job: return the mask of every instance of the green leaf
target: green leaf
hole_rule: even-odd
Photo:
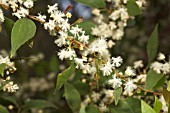
[[[141,109],[142,113],[156,113],[151,107],[142,100],[141,101]]]
[[[86,34],[86,35],[90,35],[92,30],[90,29],[96,26],[95,25],[95,24],[89,21],[84,21],[78,24],[78,26],[84,30]]]
[[[6,17],[5,16],[4,26],[6,30],[6,32],[10,38],[12,30],[14,23],[14,21]]]
[[[156,86],[159,81],[163,76],[163,74],[159,74],[156,72],[152,70],[149,70],[148,74],[147,72],[146,84],[146,88],[147,90],[151,90]]]
[[[113,106],[111,104],[110,107],[112,112],[115,113],[141,113],[141,103],[139,99],[133,98],[126,98],[128,99],[121,100],[120,99],[118,104]]]
[[[58,107],[53,104],[45,100],[32,100],[28,101],[27,103],[24,103],[26,104],[22,107],[27,110],[30,109],[34,108],[38,109],[47,108],[53,108],[58,109],[56,108]]]
[[[164,74],[163,76],[157,83],[154,87],[153,89],[157,89],[161,87],[162,87],[166,80],[166,76]]]
[[[78,113],[86,113],[85,108],[86,110],[86,106],[82,104],[80,110],[80,112]]]
[[[75,1],[83,4],[90,7],[95,8],[105,8],[106,6],[105,2],[103,1],[105,0],[73,0]]]
[[[0,113],[9,113],[9,112],[4,106],[0,105]]]
[[[122,87],[118,87],[120,88],[116,88],[114,91],[115,104],[117,105],[121,95],[122,91]]]
[[[168,84],[167,90],[170,91],[170,81],[169,79]]]
[[[59,63],[58,65],[58,60],[56,56],[57,55],[53,55],[51,58],[49,65],[50,71],[54,72],[55,73],[59,72],[58,71]]]
[[[74,89],[74,86],[68,83],[65,83],[64,85],[65,91],[64,89],[65,93],[64,95],[69,106],[72,110],[73,112],[74,113],[78,112],[80,110],[81,98],[79,93],[76,89],[75,87]]]
[[[155,58],[157,54],[158,44],[158,24],[157,24],[154,29],[154,30],[151,35],[148,41],[147,46],[147,51],[149,61],[148,59],[149,62],[147,63],[150,64]]]
[[[160,102],[156,96],[155,97],[154,108],[153,109],[157,112],[155,113],[160,113],[160,111],[162,108],[162,103]]]
[[[63,73],[58,74],[56,86],[55,91],[60,89],[63,85],[64,84],[65,84],[71,75],[75,70],[75,66],[76,67],[73,61],[71,65],[71,66],[62,72]]]
[[[1,65],[0,63],[0,73],[2,76],[3,78],[3,74],[6,67],[6,64],[2,63]]]
[[[166,102],[169,107],[170,105],[169,106],[170,103],[170,91],[169,91],[165,89],[163,91],[163,95]]]
[[[35,35],[36,30],[36,26],[34,22],[31,20],[27,18],[24,18],[20,19],[17,21],[15,23],[12,30],[11,39],[11,58],[19,48],[21,46]]]
[[[135,16],[141,14],[142,12],[138,5],[137,5],[135,0],[128,0],[127,5],[128,14],[131,16]]]
[[[81,95],[86,95],[90,92],[90,88],[88,84],[86,83],[84,83],[80,81],[77,81],[73,84],[74,86],[78,91]]]
[[[91,105],[87,106],[87,108],[86,113],[100,113],[99,109],[95,106],[94,105]]]

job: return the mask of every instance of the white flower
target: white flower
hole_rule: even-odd
[[[13,11],[17,11],[16,10],[18,7],[17,0],[12,0],[8,2],[8,3],[12,9]]]
[[[108,47],[111,48],[116,44],[111,40],[109,40],[108,43]]]
[[[4,85],[6,86],[3,87],[3,91],[7,91],[12,93],[15,92],[17,92],[15,91],[19,89],[18,85],[13,83],[14,82],[10,82]]]
[[[134,69],[131,68],[133,67],[128,66],[125,71],[125,74],[128,76],[135,76],[136,74]]]
[[[114,94],[114,90],[106,89],[103,90],[103,91],[106,97],[108,98],[112,98]]]
[[[162,70],[164,74],[170,73],[170,63],[167,62],[162,65]]]
[[[71,32],[74,36],[78,36],[78,34],[82,32],[82,28],[79,28],[78,25],[75,27],[71,27],[70,33]]]
[[[163,53],[159,53],[157,59],[160,60],[160,61],[165,59],[165,55]]]
[[[120,17],[120,11],[119,10],[115,10],[114,13],[113,11],[109,17],[111,19],[115,21],[116,20]]]
[[[124,90],[125,89],[128,93],[130,93],[135,89],[137,88],[137,85],[132,82],[134,81],[130,80],[124,84],[125,86]]]
[[[120,10],[121,20],[125,20],[129,19],[129,15],[128,14],[127,9],[123,8],[118,9]]]
[[[143,61],[141,60],[137,61],[134,62],[134,67],[135,69],[140,68],[144,67],[143,66]]]
[[[48,13],[52,13],[57,10],[58,10],[58,4],[56,2],[55,4],[51,6],[49,4],[48,7],[48,11],[47,9]]]
[[[100,10],[98,9],[93,9],[92,12],[92,14],[96,15],[94,16],[99,16],[100,14]]]
[[[53,20],[49,20],[49,22],[44,23],[44,27],[45,29],[49,29],[50,31],[54,30],[56,26],[54,21]]]
[[[24,6],[27,8],[32,8],[34,4],[33,0],[27,0],[24,2]]]
[[[113,88],[116,88],[121,87],[122,83],[121,79],[117,78],[116,75],[115,73],[112,77],[114,79],[111,79],[107,82],[112,85]]]
[[[17,11],[17,12],[11,14],[13,15],[20,19],[20,18],[25,17],[28,15],[29,15],[29,13],[28,9],[26,9],[22,7],[20,7]]]
[[[162,68],[163,64],[156,61],[157,62],[152,63],[150,67],[152,69],[158,73],[161,73]]]
[[[144,74],[137,75],[137,78],[133,79],[134,82],[139,82],[139,81],[143,83],[146,81],[146,76],[148,75]]]
[[[64,19],[65,15],[63,12],[62,12],[58,10],[54,12],[50,15],[51,19],[52,17],[54,21],[60,24],[61,23],[66,20]]]
[[[83,44],[87,44],[89,39],[89,36],[87,35],[85,35],[85,31],[82,31],[82,35],[77,37],[79,38],[78,39],[79,41],[85,43]]]
[[[59,27],[64,31],[68,31],[66,30],[70,29],[70,24],[68,23],[68,19],[66,19],[66,20],[61,22],[61,24],[59,24]]]
[[[99,110],[103,113],[103,112],[107,112],[108,110],[107,106],[102,102],[99,104]]]
[[[82,63],[87,61],[87,60],[86,56],[85,58],[74,58],[76,64],[77,64],[76,68],[80,67],[80,69],[84,69],[84,63]]]
[[[75,51],[70,48],[65,48],[59,51],[61,52],[58,52],[58,55],[61,60],[63,60],[65,58],[69,58],[71,61],[76,55]]]
[[[113,66],[117,67],[121,67],[120,66],[123,61],[123,59],[119,56],[117,57],[112,57],[112,62]]]
[[[66,44],[67,43],[66,38],[67,40],[68,34],[65,32],[61,31],[57,32],[60,34],[58,39],[55,40],[55,43],[58,44],[56,45],[60,47]]]
[[[0,23],[4,22],[4,17],[2,9],[0,9]]]
[[[109,60],[106,64],[103,65],[105,66],[99,69],[102,70],[103,74],[103,76],[107,76],[111,74],[112,72],[112,64],[110,62]]]
[[[47,15],[42,15],[39,13],[38,12],[38,16],[35,16],[36,18],[43,22],[45,22],[46,16]]]
[[[93,92],[91,96],[92,100],[95,102],[97,102],[100,98],[101,97],[100,93]]]
[[[168,107],[164,98],[162,94],[159,99],[161,101],[162,105],[162,109],[164,112],[162,113],[168,113]]]
[[[67,12],[66,15],[67,18],[71,18],[72,16],[73,15],[69,12]]]

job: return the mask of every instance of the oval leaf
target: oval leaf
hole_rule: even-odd
[[[4,106],[0,105],[0,113],[9,113],[9,112]]]
[[[27,18],[24,18],[20,19],[16,22],[15,23],[12,30],[11,37],[11,58],[19,48],[21,46],[35,35],[36,30],[36,26],[34,22],[31,20]]]
[[[138,5],[137,5],[135,0],[128,0],[127,5],[128,13],[130,16],[134,16],[138,15],[142,13],[141,10]]]
[[[105,2],[103,1],[105,0],[75,0],[75,1],[83,4],[90,7],[97,8],[105,8],[106,6]]]
[[[151,107],[142,100],[141,101],[141,109],[142,113],[156,113]]]
[[[72,110],[73,112],[74,113],[78,112],[80,110],[81,98],[79,93],[74,87],[74,86],[68,83],[66,83],[64,84],[65,94],[64,95],[69,106]]]
[[[67,81],[71,75],[75,70],[75,66],[76,67],[73,61],[71,65],[71,66],[62,72],[63,73],[58,74],[57,80],[56,87],[55,91],[60,89],[63,85],[63,84],[67,82]]]
[[[154,109],[156,112],[156,113],[160,113],[160,111],[162,108],[162,104],[155,95]]]
[[[26,110],[34,108],[40,109],[45,108],[53,108],[57,109],[57,107],[53,104],[45,100],[31,100],[24,105],[24,109],[28,109]]]
[[[14,23],[14,21],[6,17],[5,16],[4,26],[6,30],[6,32],[10,38],[12,30]]]
[[[163,76],[163,74],[159,74],[152,70],[151,70],[147,73],[146,84],[146,88],[147,90],[151,90],[156,86],[159,81]]]
[[[147,46],[147,52],[149,61],[148,64],[150,64],[155,58],[157,54],[158,44],[158,24],[157,24],[154,29],[154,30],[151,35],[148,41]]]
[[[122,91],[122,87],[118,87],[120,88],[116,88],[114,91],[115,103],[117,105],[121,95]]]

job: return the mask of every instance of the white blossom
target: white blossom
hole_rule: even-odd
[[[157,59],[160,60],[160,61],[165,59],[165,55],[163,53],[159,53]]]
[[[13,83],[14,82],[10,82],[4,85],[6,86],[3,86],[3,91],[7,91],[12,93],[15,92],[17,92],[15,91],[19,89],[18,85]]]
[[[92,93],[91,97],[94,102],[97,102],[100,98],[101,97],[100,93],[92,92]]]
[[[134,67],[135,69],[140,68],[141,68],[145,65],[143,65],[143,61],[141,60],[137,61],[134,62]]]
[[[103,76],[107,76],[111,74],[113,72],[112,69],[112,65],[109,60],[106,64],[103,65],[105,66],[99,69],[102,70],[103,74]]]
[[[70,48],[65,48],[59,51],[61,52],[58,52],[58,55],[61,60],[63,60],[65,58],[69,58],[71,61],[76,55],[76,54],[74,50]]]
[[[112,57],[112,63],[114,67],[120,67],[120,66],[123,61],[123,59],[119,56],[117,57]]]
[[[134,69],[131,68],[133,67],[128,66],[125,71],[125,75],[130,76],[135,76],[136,74]]]
[[[108,82],[111,86],[112,85],[113,88],[116,88],[121,87],[122,84],[122,80],[116,77],[116,74],[115,74],[111,77],[113,78],[108,81]]]
[[[23,3],[26,8],[31,8],[35,5],[34,4],[33,0],[27,0]]]
[[[4,17],[2,9],[0,7],[0,23],[4,22]]]
[[[124,88],[127,93],[129,94],[133,93],[131,92],[137,88],[137,85],[133,83],[133,81],[132,80],[128,80],[124,85],[125,85],[125,88]]]

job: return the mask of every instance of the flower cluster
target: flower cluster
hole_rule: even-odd
[[[11,62],[8,56],[2,55],[0,55],[0,65],[3,65],[4,63],[5,67],[3,74],[2,72],[1,75],[3,79],[0,79],[0,87],[2,87],[3,91],[12,92],[10,93],[15,92],[17,92],[15,91],[19,89],[18,85],[13,83],[14,82],[10,80],[10,75],[9,77],[10,74],[15,72],[16,70],[16,68],[14,62]]]
[[[169,61],[166,61],[165,58],[166,58],[164,54],[163,53],[159,53],[157,59],[158,61],[153,62],[151,65],[151,69],[152,69],[158,73],[161,73],[166,74],[170,73],[170,61],[168,58]]]
[[[109,41],[109,46],[111,43],[110,49],[114,44],[115,43],[111,40],[121,40],[124,35],[124,30],[127,25],[127,21],[130,19],[131,19],[135,18],[131,16],[130,17],[127,11],[126,5],[128,0],[122,0],[124,1],[118,0],[107,0],[107,2],[113,2],[112,5],[113,3],[114,10],[113,10],[110,12],[109,12],[108,16],[106,16],[102,15],[100,10],[98,9],[94,9],[92,12],[95,16],[94,20],[97,24],[98,25],[94,28],[92,28],[92,34],[99,37],[109,38],[113,38]],[[146,0],[136,0],[136,4],[141,8],[143,7],[146,2],[144,1]]]
[[[13,12],[12,15],[15,16],[20,19],[21,18],[25,17],[29,15],[29,9],[31,9],[34,5],[34,1],[32,0],[0,0],[0,3],[5,5],[11,8]]]

